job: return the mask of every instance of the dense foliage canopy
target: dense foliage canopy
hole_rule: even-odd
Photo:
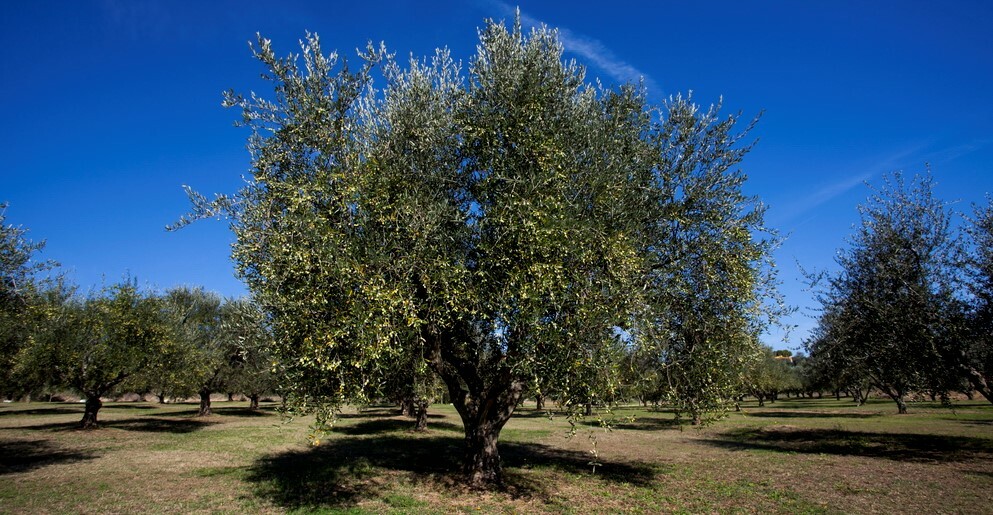
[[[193,192],[194,218],[228,214],[238,238],[233,253],[240,272],[270,318],[290,406],[319,412],[326,421],[342,401],[359,398],[399,363],[424,362],[442,379],[466,429],[466,471],[472,484],[481,485],[500,480],[497,436],[526,391],[552,391],[567,405],[585,405],[611,398],[617,387],[616,356],[622,346],[679,341],[686,359],[696,352],[713,361],[683,373],[719,376],[725,360],[742,361],[752,354],[764,307],[763,270],[771,244],[755,237],[762,228],[762,206],[740,192],[744,176],[732,169],[746,152],[734,115],[720,119],[717,108],[701,110],[687,98],[675,97],[661,107],[649,106],[638,87],[612,89],[586,84],[582,66],[562,60],[562,47],[554,30],[524,31],[488,22],[466,74],[446,50],[403,67],[381,48],[368,47],[356,69],[335,54],[323,55],[318,36],[307,36],[301,57],[277,58],[268,40],[260,39],[256,52],[276,90],[273,99],[229,93],[225,102],[242,110],[244,124],[251,128],[252,177],[238,195],[209,200]],[[375,89],[372,71],[379,66],[386,84]],[[707,379],[699,377],[695,390],[707,396]]]

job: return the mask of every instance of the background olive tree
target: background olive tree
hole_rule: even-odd
[[[30,376],[43,377],[52,386],[69,388],[85,396],[85,410],[79,426],[86,429],[97,427],[97,417],[102,404],[101,398],[118,392],[124,382],[146,371],[158,358],[170,341],[169,327],[163,316],[158,298],[141,290],[131,281],[122,281],[83,298],[68,296],[53,299],[48,318],[36,329],[31,346],[21,355],[17,365]]]
[[[31,333],[40,319],[44,319],[45,295],[41,290],[59,287],[57,282],[46,285],[40,284],[37,273],[54,268],[53,262],[37,260],[37,256],[45,246],[44,242],[33,242],[27,238],[27,229],[7,223],[7,203],[0,203],[0,397],[9,398],[18,393],[24,393],[24,384],[16,379],[13,374],[17,357],[29,343]]]
[[[907,411],[906,396],[913,391],[924,391],[949,384],[948,376],[953,373],[944,363],[942,350],[950,346],[960,333],[949,329],[957,324],[954,317],[958,274],[958,241],[951,229],[952,213],[935,195],[931,175],[916,176],[909,185],[900,173],[885,176],[883,184],[859,208],[861,222],[846,248],[836,257],[841,270],[829,277],[819,296],[823,309],[820,328],[808,344],[812,357],[824,363],[833,362],[835,369],[861,377],[893,399],[900,414]]]

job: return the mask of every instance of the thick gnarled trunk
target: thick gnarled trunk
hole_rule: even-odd
[[[428,330],[426,334],[432,338],[427,358],[430,365],[446,385],[453,404],[460,416],[465,430],[463,471],[469,486],[475,489],[485,489],[502,485],[502,466],[497,444],[500,432],[513,413],[524,393],[524,381],[514,377],[510,369],[500,357],[492,358],[486,363],[468,359],[455,351],[458,347],[437,332]]]
[[[211,401],[210,397],[212,392],[206,389],[202,389],[199,393],[200,399],[200,403],[198,412],[197,416],[199,417],[210,416],[212,413],[211,405]]]
[[[84,413],[83,417],[79,425],[80,429],[94,429],[98,427],[97,418],[98,412],[102,406],[102,402],[99,394],[87,394],[86,399]]]
[[[419,432],[427,430],[428,424],[428,399],[420,398],[414,403],[415,409],[414,415],[416,420],[414,430]]]

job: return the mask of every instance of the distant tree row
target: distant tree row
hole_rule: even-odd
[[[924,393],[946,399],[952,391],[978,392],[993,403],[993,224],[993,202],[974,207],[971,216],[963,216],[962,230],[956,230],[956,213],[935,196],[931,175],[917,176],[908,184],[901,174],[891,174],[860,208],[861,222],[846,248],[838,252],[838,273],[812,276],[822,308],[818,325],[805,347],[810,351],[812,372],[822,385],[835,390],[867,391],[874,388],[893,399],[900,413],[906,413],[908,395]]]
[[[5,224],[5,212],[0,210],[0,289],[0,342],[2,346],[0,374],[0,394],[7,399],[45,392],[72,390],[86,399],[81,427],[95,427],[102,398],[126,392],[155,395],[161,400],[200,395],[199,416],[211,415],[210,395],[219,392],[240,392],[249,397],[252,408],[257,408],[260,396],[275,389],[270,333],[263,315],[256,305],[243,299],[225,300],[200,288],[175,288],[160,294],[143,291],[132,281],[123,281],[87,295],[80,295],[60,277],[39,278],[36,273],[53,267],[53,263],[33,261],[44,245],[27,240],[24,229]]]

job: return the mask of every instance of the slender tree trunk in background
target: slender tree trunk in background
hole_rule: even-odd
[[[887,387],[886,392],[897,405],[898,409],[898,414],[907,414],[907,404],[905,399],[905,395],[903,391],[898,389],[891,390]]]
[[[535,404],[536,402],[535,409],[538,410],[543,410],[544,408],[544,399],[543,395],[539,394],[535,394]]]
[[[165,394],[164,392],[160,392],[160,393],[155,394],[160,404],[165,404],[166,402]]]
[[[592,416],[593,413],[592,404],[591,402],[586,402],[588,403],[585,403],[584,411],[584,415],[587,416]]]
[[[415,416],[415,403],[411,396],[405,394],[400,400],[399,404],[401,415],[411,417]]]
[[[102,402],[99,394],[87,394],[86,399],[84,413],[83,417],[78,426],[82,429],[94,429],[98,427],[97,420],[97,416],[98,412],[102,406]]]
[[[428,401],[424,397],[416,400],[415,411],[416,420],[414,430],[419,432],[427,430],[428,422]]]
[[[255,411],[259,409],[259,401],[260,395],[257,393],[251,393],[249,396],[250,403],[249,408],[250,410]]]
[[[199,393],[200,398],[200,402],[199,409],[197,416],[200,417],[208,416],[212,414],[211,403],[211,391],[207,389],[201,389]]]
[[[233,393],[229,393],[231,392],[227,393],[227,398],[228,402],[233,402]]]

